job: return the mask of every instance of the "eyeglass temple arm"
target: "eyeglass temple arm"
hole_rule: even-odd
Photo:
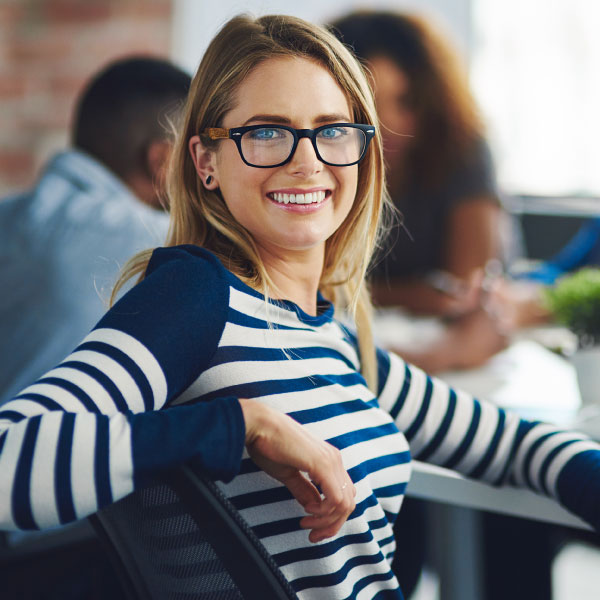
[[[207,128],[204,132],[205,135],[208,135],[209,138],[213,140],[220,139],[225,139],[229,138],[230,129],[225,128]]]

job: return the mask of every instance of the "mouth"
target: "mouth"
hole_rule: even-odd
[[[305,205],[318,204],[322,202],[327,198],[331,196],[331,190],[318,190],[313,192],[301,193],[294,193],[272,192],[267,193],[267,196],[272,200],[280,204],[288,204]]]

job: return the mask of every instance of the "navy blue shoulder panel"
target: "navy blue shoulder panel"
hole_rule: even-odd
[[[198,375],[209,363],[216,349],[225,325],[229,300],[229,286],[226,279],[226,271],[217,258],[209,252],[195,245],[155,249],[148,265],[145,279],[136,285],[115,304],[99,322],[95,328],[113,328],[127,333],[140,341],[154,356],[161,366],[167,379],[169,399],[178,395],[190,385]]]

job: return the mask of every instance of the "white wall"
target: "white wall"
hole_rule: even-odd
[[[173,29],[172,58],[190,72],[194,72],[206,47],[221,26],[230,18],[238,13],[247,12],[257,15],[273,13],[292,14],[316,23],[324,23],[354,9],[363,8],[379,8],[405,10],[425,14],[437,19],[442,27],[449,33],[467,58],[472,41],[471,17],[471,0],[381,0],[368,2],[352,0],[303,0],[297,3],[284,0],[175,0],[175,15]]]

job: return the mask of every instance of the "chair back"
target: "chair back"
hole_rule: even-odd
[[[132,600],[238,600],[248,599],[297,600],[296,594],[258,538],[215,483],[197,474],[187,466],[175,470],[154,483],[101,510],[89,519],[105,545],[126,593]]]

